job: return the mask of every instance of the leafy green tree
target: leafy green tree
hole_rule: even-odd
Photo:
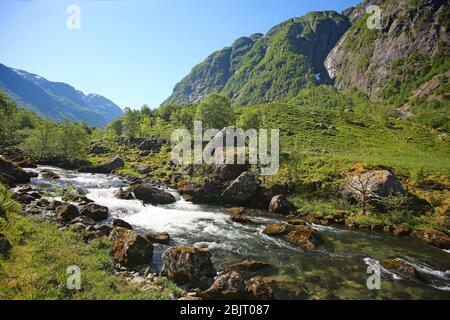
[[[245,110],[243,114],[240,115],[236,123],[237,127],[238,127],[244,130],[252,129],[256,129],[256,130],[260,129],[263,125],[263,114],[258,110],[251,110],[249,111]]]
[[[57,145],[56,141],[57,127],[55,123],[45,120],[40,123],[33,129],[29,130],[29,134],[21,146],[24,153],[30,156],[35,159],[44,159],[48,158],[57,154]]]
[[[195,116],[196,109],[192,106],[187,106],[180,109],[174,113],[172,114],[170,119],[174,126],[188,129],[192,129]]]
[[[153,112],[149,106],[145,104],[141,107],[140,112],[141,116],[144,117],[153,117]]]
[[[14,138],[14,124],[13,117],[16,107],[14,103],[8,99],[6,95],[0,92],[0,145],[5,146],[12,145]]]
[[[165,121],[169,121],[172,114],[176,112],[176,111],[182,107],[179,107],[181,106],[168,104],[169,105],[164,105],[159,108],[154,112],[154,116],[162,118]]]
[[[65,120],[59,127],[56,133],[57,154],[63,157],[63,158],[71,160],[84,158],[86,154],[86,150],[89,140],[89,135],[86,131],[83,125],[78,124]]]
[[[122,128],[123,134],[126,138],[130,139],[134,139],[138,137],[139,136],[139,132],[140,126],[139,124],[140,120],[140,112],[137,110],[133,110],[129,108],[125,108],[125,112],[122,121]]]
[[[114,131],[115,135],[119,137],[120,136],[122,135],[123,131],[123,121],[121,118],[113,121],[108,125],[106,129],[109,130],[109,129]]]
[[[214,128],[219,130],[233,123],[234,114],[232,109],[230,100],[223,95],[215,93],[207,95],[203,102],[198,105],[195,116],[195,119],[203,122],[203,128],[209,129]]]

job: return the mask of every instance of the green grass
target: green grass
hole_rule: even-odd
[[[107,240],[95,240],[88,244],[84,243],[80,235],[71,231],[59,231],[56,226],[47,221],[23,216],[14,212],[8,212],[6,218],[0,218],[0,232],[6,235],[14,247],[9,258],[0,258],[0,299],[54,299],[97,300],[111,299],[115,300],[124,299],[170,299],[175,295],[179,294],[180,290],[169,281],[161,280],[162,290],[151,290],[144,293],[137,287],[128,284],[122,277],[113,275],[113,259],[111,255],[111,246]],[[81,268],[81,291],[67,289],[67,268],[73,264]]]

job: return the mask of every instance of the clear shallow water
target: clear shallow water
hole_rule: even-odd
[[[245,225],[232,222],[224,209],[219,207],[193,204],[185,201],[174,192],[178,200],[175,204],[160,206],[143,206],[139,200],[121,200],[113,198],[113,194],[118,188],[128,186],[127,182],[117,177],[99,174],[91,174],[72,172],[56,168],[42,167],[34,171],[48,168],[58,173],[63,179],[51,182],[40,177],[32,180],[32,184],[47,190],[54,190],[68,185],[86,192],[87,197],[110,209],[112,217],[123,219],[141,231],[168,231],[173,240],[172,245],[207,245],[212,253],[213,261],[218,270],[230,264],[246,259],[254,259],[272,264],[276,268],[273,273],[262,275],[266,278],[303,284],[308,290],[312,299],[450,299],[450,253],[440,249],[429,246],[414,238],[398,238],[389,234],[325,226],[313,226],[318,230],[325,243],[315,251],[309,252],[291,245],[282,239],[269,237],[262,233],[266,225],[278,222],[287,218],[261,211],[249,211],[255,224]],[[369,290],[366,285],[368,265],[375,265],[387,258],[401,258],[413,264],[426,280],[427,284],[399,278],[382,268],[381,290]],[[159,245],[155,251],[153,268],[161,267],[160,255],[167,247]]]

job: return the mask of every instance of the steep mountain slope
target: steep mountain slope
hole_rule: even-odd
[[[87,124],[95,126],[103,126],[123,115],[123,111],[111,101],[101,96],[92,94],[86,95],[67,84],[49,81],[37,75],[20,70],[10,68],[0,64],[0,90],[5,92],[20,105],[38,113],[43,116],[57,120],[69,119],[75,121],[85,121]]]
[[[386,1],[366,1],[357,7],[347,12],[349,19],[353,21],[352,26],[344,35],[337,45],[330,53],[326,59],[325,64],[330,77],[335,80],[335,86],[339,89],[358,88],[373,98],[388,98],[383,90],[392,82],[394,87],[399,87],[408,84],[410,75],[417,79],[423,77],[425,82],[431,75],[427,76],[430,70],[443,62],[442,58],[447,57],[448,63],[450,37],[448,32],[450,16],[448,0],[388,0]],[[381,30],[369,29],[366,24],[369,15],[363,11],[366,6],[374,3],[379,5],[382,11],[381,16]],[[441,70],[443,74],[448,70]]]
[[[330,82],[323,64],[324,59],[350,25],[348,18],[333,11],[312,12],[302,17],[291,19],[271,29],[266,35],[256,34],[252,36],[240,38],[234,42],[232,46],[214,53],[203,62],[195,67],[187,77],[177,84],[172,95],[163,104],[185,104],[199,101],[207,94],[211,92],[222,92],[230,97],[234,103],[242,105],[246,104],[261,103],[284,99],[295,96],[301,88],[314,83],[325,83]]]

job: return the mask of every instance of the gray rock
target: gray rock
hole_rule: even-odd
[[[80,214],[84,216],[86,216],[97,222],[102,221],[107,219],[109,214],[109,210],[107,207],[103,206],[94,203],[90,203],[80,209]]]
[[[248,172],[243,172],[237,179],[232,182],[229,186],[222,194],[223,199],[227,202],[235,204],[243,204],[252,197],[254,196],[259,187],[260,183],[255,174]]]
[[[0,233],[0,256],[7,258],[10,256],[12,250],[12,246],[10,242],[6,237],[6,236]]]
[[[57,219],[60,220],[67,222],[71,221],[79,216],[79,211],[77,207],[71,204],[63,204],[59,206],[56,208]]]
[[[281,195],[276,195],[278,196],[273,197],[269,205],[269,211],[275,213],[284,214],[288,214],[292,211],[294,207],[285,196]]]
[[[153,244],[134,231],[118,227],[112,230],[109,236],[109,238],[112,243],[114,256],[117,262],[122,265],[130,267],[134,266],[147,264],[150,263],[153,255]]]
[[[180,285],[185,285],[191,288],[200,288],[205,289],[210,286],[216,273],[211,261],[211,254],[207,251],[187,246],[180,246],[167,249],[161,256],[164,265],[161,271],[161,276],[165,276],[174,281]]]

